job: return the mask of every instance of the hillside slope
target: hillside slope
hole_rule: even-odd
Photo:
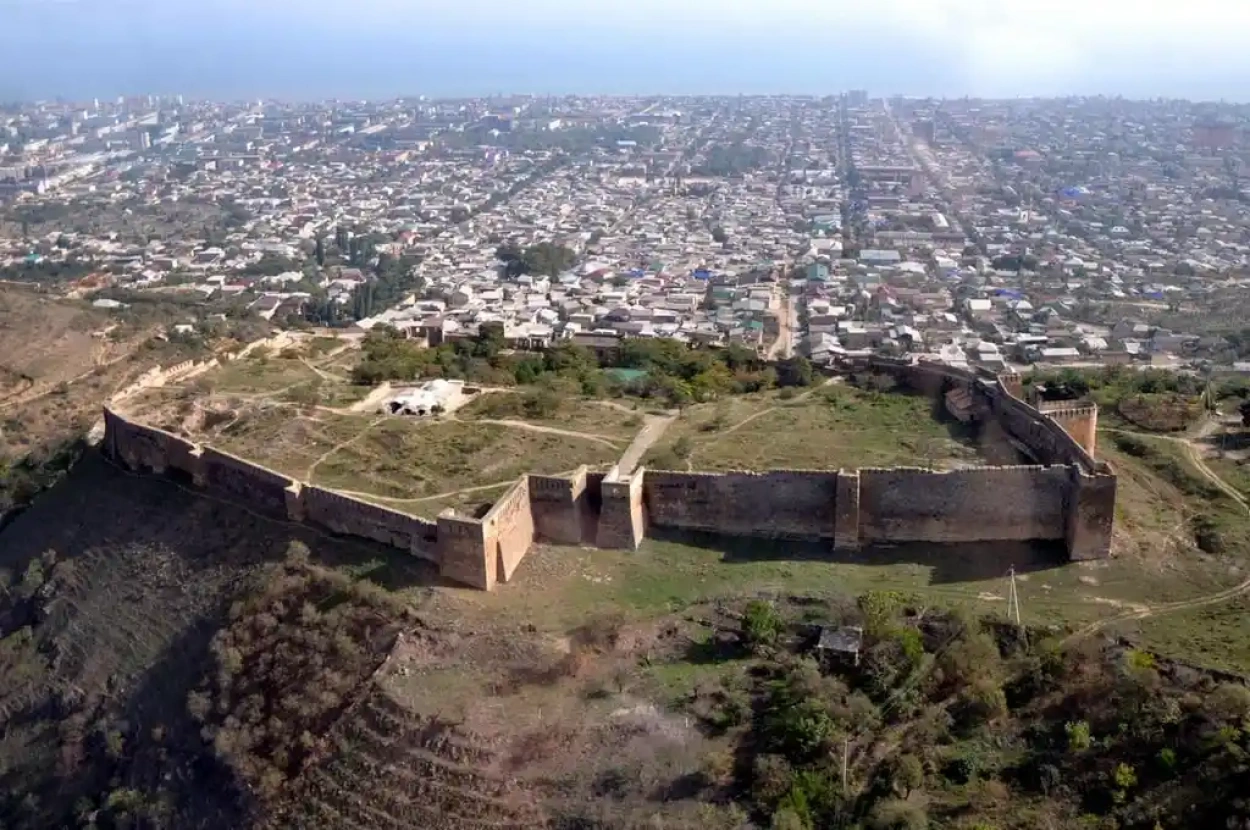
[[[101,808],[156,818],[166,827],[239,827],[247,806],[222,767],[207,757],[198,727],[187,714],[187,696],[210,664],[210,640],[228,618],[229,608],[264,562],[280,559],[293,539],[303,540],[316,560],[332,563],[375,561],[385,568],[393,554],[378,548],[316,536],[305,530],[256,517],[243,509],[185,492],[167,481],[126,475],[92,452],[60,483],[0,533],[0,671],[5,678],[0,691],[0,794],[0,826],[17,827],[73,826],[69,813]]]

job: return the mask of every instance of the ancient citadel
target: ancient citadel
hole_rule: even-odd
[[[257,464],[123,417],[111,406],[106,408],[102,449],[107,456],[130,469],[165,474],[277,518],[309,523],[334,533],[374,540],[434,562],[444,578],[485,590],[509,581],[534,542],[633,550],[652,529],[819,542],[841,549],[900,542],[964,543],[1002,541],[1062,541],[1072,561],[1109,556],[1117,481],[1112,468],[1094,458],[1097,410],[1093,404],[1026,404],[1018,375],[989,377],[935,363],[872,359],[869,369],[891,375],[899,384],[939,399],[962,420],[995,421],[1015,447],[1037,463],[1025,466],[989,466],[949,471],[916,468],[708,473],[637,469],[629,476],[580,469],[568,478],[525,474],[479,519],[448,512],[430,521],[295,480]],[[157,385],[201,370],[202,364],[182,364],[142,379],[141,386]]]

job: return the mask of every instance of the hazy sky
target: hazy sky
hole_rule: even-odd
[[[0,97],[111,95],[144,91],[213,96],[361,96],[511,92],[831,92],[865,86],[875,93],[1006,95],[1094,93],[1250,100],[1250,51],[1236,41],[1250,31],[1250,2],[1241,0],[899,0],[392,0],[0,0],[0,29],[6,36],[0,55]]]

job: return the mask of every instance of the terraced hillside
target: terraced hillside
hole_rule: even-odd
[[[273,821],[272,827],[336,830],[362,828],[411,828],[415,830],[520,830],[544,826],[547,821],[533,794],[524,784],[500,771],[503,760],[487,739],[440,719],[415,715],[376,685],[333,729],[331,739],[340,750],[329,761],[307,772],[290,797],[291,807]]]

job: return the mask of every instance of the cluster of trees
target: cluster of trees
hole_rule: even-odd
[[[308,287],[311,297],[304,307],[304,320],[330,327],[349,325],[355,321],[369,317],[397,304],[408,294],[421,289],[423,280],[413,272],[422,260],[418,257],[408,255],[396,256],[387,252],[377,253],[378,240],[374,235],[352,236],[340,227],[336,232],[335,250],[340,244],[347,246],[341,250],[349,263],[366,270],[367,281],[353,291],[347,304],[332,301],[324,290],[316,286]],[[327,254],[324,240],[318,238],[314,255],[318,266],[343,259],[332,252]]]
[[[757,599],[741,613],[737,650],[725,649],[714,657],[751,661],[749,668],[714,687],[700,687],[688,704],[708,729],[728,736],[733,750],[707,760],[702,780],[713,800],[732,798],[773,830],[855,827],[871,830],[924,830],[929,827],[991,828],[1019,825],[1104,828],[1249,827],[1250,803],[1243,791],[1250,769],[1250,688],[1193,671],[1163,669],[1152,654],[1096,639],[1062,647],[1044,633],[930,608],[920,615],[914,600],[894,592],[870,592],[852,605],[835,600],[830,609],[834,617],[863,628],[861,656],[819,663],[800,654],[815,634],[786,608]]]
[[[252,791],[264,799],[275,797],[285,785],[324,750],[324,735],[393,644],[407,612],[402,604],[374,586],[310,564],[306,546],[292,541],[285,562],[272,566],[262,575],[258,592],[231,608],[231,621],[212,640],[213,669],[187,698],[188,711],[203,726],[202,736]]]
[[[264,254],[261,259],[244,267],[242,274],[246,276],[271,276],[291,272],[297,272],[302,270],[302,264],[288,257],[275,254]]]
[[[522,249],[519,245],[511,242],[499,246],[496,251],[496,258],[502,263],[505,274],[511,279],[524,274],[555,276],[573,267],[576,262],[576,253],[567,247],[548,242],[540,242]]]
[[[713,399],[722,395],[759,391],[777,386],[795,387],[811,385],[815,376],[810,362],[801,357],[789,358],[769,367],[753,350],[736,344],[725,348],[691,348],[682,342],[665,338],[634,338],[624,340],[619,355],[610,362],[600,362],[593,352],[564,341],[538,353],[505,351],[501,328],[488,325],[476,338],[456,340],[430,349],[420,347],[392,330],[380,329],[368,333],[363,344],[363,359],[353,371],[353,381],[369,385],[385,380],[411,380],[419,378],[445,377],[492,385],[533,384],[558,380],[586,395],[625,394],[657,399],[674,406]],[[607,369],[638,369],[644,374],[633,380],[620,380]]]
[[[371,264],[378,255],[378,246],[392,241],[383,234],[361,233],[340,225],[335,228],[331,246],[327,244],[326,238],[320,236],[315,240],[313,255],[317,267],[345,263],[354,267],[363,268]]]
[[[1025,271],[1037,271],[1040,266],[1040,261],[1036,256],[1029,254],[1014,254],[1010,255],[1001,255],[992,259],[992,266],[995,270],[1020,272]]]
[[[1250,327],[1226,332],[1222,335],[1229,343],[1231,348],[1239,358],[1250,357]]]
[[[721,177],[737,176],[764,168],[772,162],[771,154],[766,148],[758,145],[748,144],[742,139],[730,144],[716,144],[708,150],[705,157],[692,171],[696,175],[716,176]]]
[[[47,259],[42,259],[34,263],[23,261],[19,263],[0,267],[0,280],[16,282],[66,282],[80,279],[98,270],[95,264],[88,260],[70,258],[62,261]]]
[[[892,592],[871,592],[838,613],[863,628],[863,647],[858,661],[845,654],[841,662],[820,663],[795,651],[811,638],[806,626],[792,622],[772,603],[758,599],[747,604],[741,617],[740,648],[759,662],[745,681],[725,686],[713,695],[714,704],[697,712],[711,729],[735,734],[750,763],[734,765],[715,782],[755,813],[765,826],[795,830],[840,826],[891,829],[928,827],[924,801],[912,796],[925,788],[931,767],[907,752],[863,782],[843,767],[853,748],[860,753],[871,743],[867,739],[886,725],[902,723],[935,706],[951,713],[951,729],[970,731],[985,727],[1006,714],[1002,663],[996,642],[976,623],[952,614],[935,614],[922,622],[906,614],[907,598]]]
[[[1066,368],[1055,371],[1033,372],[1023,378],[1026,386],[1040,384],[1070,390],[1074,395],[1083,396],[1089,395],[1099,402],[1113,404],[1130,395],[1171,393],[1194,398],[1207,392],[1207,380],[1197,375],[1160,369],[1138,370],[1130,366],[1105,366],[1095,369]],[[1231,379],[1215,385],[1213,392],[1218,397],[1244,396],[1250,392],[1250,382],[1243,379]]]

